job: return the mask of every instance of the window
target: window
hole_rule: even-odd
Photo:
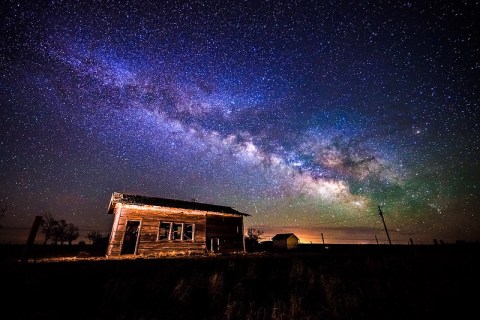
[[[184,224],[183,233],[183,240],[188,241],[193,241],[193,233],[194,225],[192,224]]]
[[[170,240],[183,240],[181,239],[182,231],[182,224],[180,223],[172,223],[172,230],[170,238]]]
[[[194,241],[195,225],[190,223],[164,222],[160,222],[158,236],[157,240],[166,240],[187,241]]]
[[[158,237],[158,240],[169,240],[170,229],[171,223],[169,223],[161,222],[160,225]]]

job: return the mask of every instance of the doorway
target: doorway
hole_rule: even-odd
[[[123,241],[122,245],[121,254],[135,254],[137,245],[140,222],[141,221],[127,221],[127,223]]]
[[[209,245],[210,251],[216,253],[220,251],[220,239],[218,238],[210,238],[209,241]]]

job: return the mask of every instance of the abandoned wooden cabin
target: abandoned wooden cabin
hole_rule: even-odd
[[[108,209],[108,214],[114,214],[112,229],[107,250],[107,256],[134,255],[152,256],[166,254],[202,254],[208,252],[217,252],[224,253],[245,251],[243,218],[249,215],[235,210],[231,207],[187,201],[119,193],[115,192],[112,195]]]

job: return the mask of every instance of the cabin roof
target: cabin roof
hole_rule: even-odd
[[[291,237],[292,236],[298,239],[298,237],[297,237],[292,233],[286,233],[284,234],[278,234],[273,237],[272,240],[285,240]]]
[[[117,203],[136,205],[144,205],[179,208],[198,210],[245,216],[251,216],[248,214],[239,212],[231,207],[225,206],[202,203],[192,201],[188,201],[173,199],[154,197],[150,197],[146,196],[129,194],[114,192],[111,199],[108,209],[108,214],[112,214]]]

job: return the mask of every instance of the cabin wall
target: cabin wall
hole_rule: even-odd
[[[123,227],[118,228],[120,218],[122,214],[122,209],[119,205],[114,211],[114,219],[107,249],[107,256],[114,255],[119,255],[120,253],[121,243],[124,235],[125,229],[125,221],[123,221]]]
[[[298,241],[295,237],[291,236],[289,238],[280,240],[273,240],[273,245],[275,248],[282,249],[292,249],[297,247],[298,245]]]
[[[206,246],[209,251],[218,251],[216,250],[212,250],[212,245],[220,252],[235,252],[244,250],[243,221],[243,216],[212,214],[206,214]],[[216,246],[218,242],[218,249]]]
[[[186,209],[152,207],[144,206],[122,205],[118,205],[115,211],[115,217],[108,249],[106,255],[116,256],[121,255],[122,243],[124,239],[126,227],[128,221],[140,221],[140,226],[137,240],[136,255],[155,255],[173,252],[179,252],[204,253],[206,249],[205,245],[206,241],[206,221],[204,212]],[[185,223],[194,224],[194,241],[170,240],[158,240],[160,222]]]
[[[298,240],[294,237],[292,236],[287,239],[287,249],[294,248],[296,248],[298,245]]]
[[[276,248],[282,249],[286,249],[287,247],[287,240],[273,240],[273,246]]]

